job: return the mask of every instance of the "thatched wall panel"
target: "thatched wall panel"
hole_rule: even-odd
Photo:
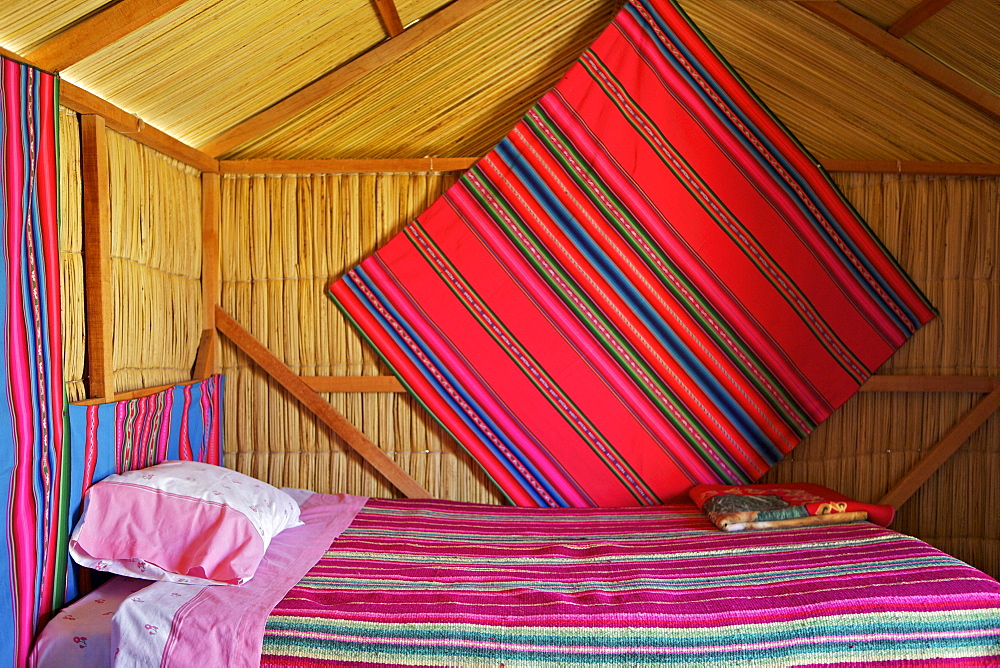
[[[59,248],[61,284],[63,358],[63,375],[68,401],[75,401],[85,398],[84,371],[86,336],[83,285],[82,237],[82,198],[80,164],[81,144],[78,114],[65,108],[60,108],[59,119],[59,175],[60,193]]]

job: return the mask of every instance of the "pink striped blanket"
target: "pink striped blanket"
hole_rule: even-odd
[[[264,633],[262,666],[391,666],[720,665],[917,665],[949,659],[960,665],[1000,665],[1000,583],[922,542],[866,522],[826,527],[732,534],[717,530],[693,505],[616,509],[533,510],[438,501],[369,500],[350,526],[272,612]]]
[[[101,645],[93,628],[80,633],[85,615],[71,608],[48,626],[65,626],[62,640],[40,643],[41,666],[83,665],[83,654],[103,645],[116,652],[117,666],[468,666],[869,665],[1000,665],[1000,584],[983,573],[915,539],[866,522],[775,531],[729,533],[718,530],[692,505],[615,509],[529,509],[433,501],[378,500],[314,495],[303,504],[305,526],[285,531],[274,540],[260,572],[244,586],[199,586],[157,582],[137,592],[128,588],[114,615],[114,630]],[[111,598],[98,590],[90,604],[103,616]]]

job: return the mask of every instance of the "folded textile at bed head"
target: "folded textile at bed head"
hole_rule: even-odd
[[[501,142],[412,224],[330,287],[330,294],[406,385],[518,505],[613,506],[654,504],[678,498],[697,483],[748,484],[758,479],[847,398],[933,314],[933,310],[817,165],[716,53],[676,4],[663,0],[629,0],[613,22]]]
[[[739,531],[749,529],[779,529],[867,520],[887,527],[894,517],[893,506],[861,503],[820,485],[802,483],[786,484],[740,485],[697,485],[689,492],[690,496],[716,526],[725,531]]]

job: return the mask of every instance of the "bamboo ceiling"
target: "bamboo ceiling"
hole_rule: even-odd
[[[335,0],[0,0],[0,46],[44,67],[58,68],[66,79],[140,117],[142,121],[214,156],[234,158],[301,159],[476,156],[489,149],[607,22],[622,0],[554,0],[542,3],[523,0]],[[773,110],[818,158],[1000,162],[1000,17],[995,0],[679,0],[713,42]],[[875,44],[826,16],[831,11],[874,31]],[[920,69],[945,69],[946,85]]]

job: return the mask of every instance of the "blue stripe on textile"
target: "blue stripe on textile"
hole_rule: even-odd
[[[673,64],[678,74],[687,80],[692,90],[703,99],[706,105],[758,161],[761,166],[772,176],[774,182],[780,186],[822,237],[826,240],[828,246],[855,276],[858,283],[871,295],[873,300],[907,337],[911,334],[911,330],[852,264],[846,254],[833,240],[833,236],[823,226],[786,181],[737,128],[734,122],[718,109],[718,103],[711,99],[674,55],[664,47],[658,38],[646,28],[663,57]],[[896,294],[838,223],[836,219],[780,151],[764,136],[756,131],[756,127],[725,91],[713,85],[712,90],[754,135],[770,154],[794,180],[851,252],[877,282],[888,297],[914,324],[918,322],[917,317]],[[696,70],[709,86],[714,80],[680,40],[671,38],[672,43],[685,58],[689,66]],[[635,0],[644,6],[664,35],[673,36],[673,32],[652,8],[647,0]],[[648,26],[648,22],[630,3],[625,6],[640,25]],[[686,13],[678,6],[679,13],[686,18]]]
[[[497,152],[522,183],[526,185],[550,216],[569,237],[606,280],[613,285],[617,294],[624,298],[646,326],[650,328],[684,370],[715,403],[752,446],[772,465],[783,456],[775,445],[683,342],[605,253],[582,228],[506,137],[496,148]]]
[[[354,271],[381,304],[391,315],[452,387],[470,407],[478,417],[524,468],[528,470],[538,483],[560,507],[567,507],[568,503],[548,482],[488,416],[429,348],[418,334],[414,331],[367,275],[363,268],[359,266]],[[345,282],[360,301],[382,325],[385,332],[391,336],[400,350],[404,351],[421,374],[437,391],[439,395],[454,407],[454,411],[477,436],[480,441],[538,503],[544,506],[550,505],[494,444],[483,433],[481,427],[473,422],[444,389],[440,381],[432,375],[380,313],[372,307],[368,299],[352,281]]]

